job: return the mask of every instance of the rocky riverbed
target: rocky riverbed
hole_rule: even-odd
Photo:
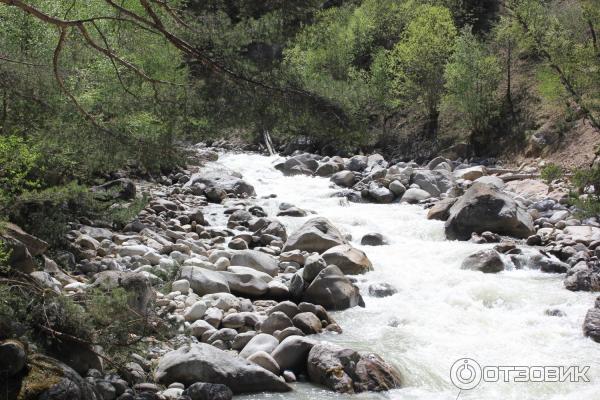
[[[198,147],[199,166],[151,182],[122,180],[116,184],[124,197],[147,192],[152,201],[122,232],[79,224],[69,233],[76,274],[66,275],[48,258],[44,271],[34,271],[26,253],[42,254],[44,245],[14,227],[11,240],[24,251],[15,262],[50,288],[76,296],[92,287],[113,288],[120,285],[136,295],[132,304],[140,313],[155,312],[179,331],[171,340],[150,345],[147,354],[131,356],[128,380],[101,372],[102,364],[93,354],[53,361],[74,376],[68,380],[103,400],[143,398],[226,399],[237,393],[252,399],[276,398],[313,399],[360,393],[360,398],[455,399],[458,390],[451,385],[448,373],[454,360],[471,356],[483,365],[590,365],[590,383],[510,383],[486,384],[460,398],[558,399],[593,398],[600,385],[598,350],[600,316],[593,292],[600,290],[598,263],[600,225],[596,219],[580,220],[565,203],[566,185],[557,181],[552,187],[534,179],[523,180],[497,166],[472,164],[438,158],[423,166],[412,163],[389,163],[381,157],[326,158],[302,153],[286,159],[250,154],[221,153]],[[175,277],[168,291],[155,291],[170,275]],[[3,347],[18,350],[17,344],[9,343]]]

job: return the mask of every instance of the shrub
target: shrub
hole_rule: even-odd
[[[561,178],[564,174],[562,167],[553,163],[549,163],[549,164],[542,168],[541,173],[540,172],[541,177],[545,182],[549,184],[553,181]]]
[[[579,215],[584,218],[600,215],[600,166],[588,169],[580,169],[575,172],[572,178],[572,182],[577,192],[572,194],[570,203],[579,209]]]

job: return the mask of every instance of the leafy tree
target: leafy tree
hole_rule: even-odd
[[[390,54],[390,64],[393,76],[393,87],[395,92],[404,104],[416,101],[423,107],[430,122],[428,130],[430,134],[436,134],[439,108],[444,86],[444,71],[446,63],[451,54],[457,31],[449,10],[445,7],[426,5],[422,5],[415,10],[415,16],[408,25],[403,35],[402,40],[395,45]]]
[[[489,122],[498,109],[497,89],[501,76],[501,70],[498,58],[489,53],[484,44],[475,37],[469,28],[464,28],[454,44],[454,51],[445,70],[445,86],[447,94],[444,100],[446,105],[456,110],[463,116],[468,128],[475,133],[480,133],[486,130]]]

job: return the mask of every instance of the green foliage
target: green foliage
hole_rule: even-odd
[[[544,167],[542,168],[540,173],[541,177],[545,182],[549,184],[553,181],[559,179],[563,177],[564,173],[563,168],[558,165],[553,163],[549,163]]]
[[[590,217],[600,215],[600,166],[587,169],[579,169],[575,171],[571,180],[578,193],[574,193],[570,202],[579,209],[581,217]]]
[[[402,40],[395,45],[390,55],[390,61],[393,78],[393,87],[395,92],[404,104],[415,101],[422,105],[429,116],[437,119],[438,109],[442,94],[441,88],[444,84],[444,71],[446,63],[452,52],[454,42],[457,32],[449,10],[439,6],[422,5],[415,10],[414,15],[404,32]]]
[[[469,129],[476,132],[480,132],[488,128],[488,123],[494,116],[498,109],[497,90],[501,75],[501,70],[498,59],[489,53],[485,47],[471,32],[469,28],[465,28],[455,43],[454,52],[445,70],[445,75],[447,95],[444,100],[446,105],[457,110],[464,119]]]
[[[115,226],[121,228],[133,220],[146,206],[149,202],[149,196],[144,193],[142,197],[134,199],[131,203],[122,205],[118,204],[112,206],[108,213],[108,217]]]

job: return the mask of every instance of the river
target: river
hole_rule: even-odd
[[[426,220],[426,211],[417,206],[398,204],[381,205],[348,203],[330,195],[337,191],[328,179],[303,176],[285,177],[271,166],[275,158],[251,154],[223,154],[217,163],[239,172],[255,187],[259,204],[273,217],[280,202],[288,202],[329,219],[344,232],[352,235],[352,245],[365,251],[374,266],[374,271],[360,277],[359,285],[367,306],[334,313],[334,317],[345,331],[342,335],[324,334],[319,339],[332,341],[359,350],[375,351],[398,368],[404,377],[403,388],[382,394],[338,395],[309,384],[296,384],[294,392],[282,394],[258,394],[240,397],[247,400],[272,399],[306,400],[311,399],[394,399],[413,400],[496,399],[509,400],[544,399],[561,400],[600,399],[600,345],[582,335],[582,322],[596,295],[584,292],[571,292],[563,288],[563,275],[548,274],[532,270],[515,270],[492,274],[460,270],[460,264],[466,256],[487,246],[465,242],[447,241],[443,235],[443,222]],[[540,383],[504,383],[482,382],[474,389],[460,392],[451,382],[449,372],[453,363],[464,356],[475,360],[482,366],[591,366],[588,375],[590,382]],[[385,299],[368,296],[368,285],[375,282],[389,282],[398,289],[398,293]],[[378,231],[388,239],[389,245],[375,247],[359,245],[362,234]],[[279,217],[290,233],[310,218]],[[558,309],[566,314],[561,317],[546,315],[548,309]],[[265,198],[275,193],[277,198]]]

